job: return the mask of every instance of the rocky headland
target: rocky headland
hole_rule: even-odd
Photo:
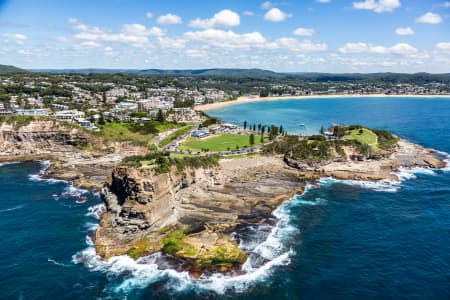
[[[148,148],[132,146],[122,143],[105,143],[101,138],[67,124],[50,120],[32,120],[24,124],[0,122],[0,161],[17,161],[43,159],[51,160],[51,165],[44,176],[71,181],[77,186],[100,190],[106,207],[95,235],[95,246],[97,254],[106,259],[119,255],[128,255],[135,259],[161,251],[179,262],[180,268],[199,276],[204,271],[238,272],[248,256],[238,245],[239,237],[232,234],[241,226],[274,222],[272,212],[283,202],[303,192],[306,183],[325,177],[369,181],[398,180],[395,170],[418,167],[442,168],[446,165],[433,151],[395,137],[386,132],[359,127],[337,128],[332,138],[312,137],[306,140],[291,136],[277,138],[262,154],[228,159],[204,156],[172,157],[168,154],[150,153]],[[370,146],[364,142],[364,138],[371,142]]]
[[[50,160],[52,165],[43,173],[43,177],[72,181],[74,185],[87,189],[100,189],[114,166],[120,162],[124,157],[137,154],[147,153],[148,149],[144,147],[136,147],[123,143],[106,144],[101,137],[97,137],[86,131],[69,123],[36,118],[17,118],[10,120],[0,120],[0,162],[13,161]]]

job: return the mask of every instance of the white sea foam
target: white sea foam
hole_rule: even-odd
[[[65,264],[57,262],[56,260],[50,258],[46,259],[49,261],[47,262],[50,262],[58,266],[65,267],[70,267],[70,265]]]
[[[327,185],[335,183],[339,183],[347,185],[356,186],[365,189],[377,191],[382,192],[388,192],[393,193],[397,192],[401,185],[400,181],[389,180],[371,181],[346,180],[341,180],[330,177],[325,177],[320,179],[321,185]]]
[[[52,184],[57,183],[67,183],[68,181],[56,179],[48,178],[44,178],[43,175],[45,172],[50,166],[50,161],[48,160],[40,160],[39,162],[41,165],[41,170],[36,174],[32,174],[28,175],[29,179],[33,181],[40,181]]]
[[[320,179],[320,184],[325,185],[335,183],[339,183],[353,186],[357,186],[361,188],[381,192],[395,193],[400,189],[403,182],[409,180],[416,179],[418,174],[422,175],[435,176],[436,174],[435,170],[430,168],[421,167],[411,168],[405,168],[401,167],[391,173],[396,176],[398,180],[385,179],[377,181],[348,180],[343,180],[337,179],[330,177],[325,177]]]
[[[18,210],[22,209],[25,205],[19,205],[9,208],[0,210],[0,213],[7,212],[15,211]]]
[[[449,154],[445,152],[437,151],[437,154],[443,159],[446,164],[446,167],[442,169],[443,171],[448,172],[450,171],[450,154]]]
[[[92,206],[88,208],[88,211],[86,215],[87,216],[95,218],[98,220],[100,220],[102,214],[105,212],[106,208],[104,204],[97,204],[99,205]]]
[[[305,199],[298,200],[299,203],[303,205],[312,206],[325,205],[327,202],[327,200],[322,198],[315,198],[315,200],[314,201],[304,200]]]
[[[0,167],[8,165],[20,163],[16,161],[11,161],[13,162],[6,162],[0,163]]]
[[[125,292],[131,289],[146,287],[154,283],[164,281],[168,291],[175,292],[189,290],[196,292],[207,291],[212,291],[218,294],[223,294],[229,291],[234,292],[242,292],[257,283],[264,281],[273,274],[277,267],[289,264],[291,256],[296,253],[290,248],[294,236],[298,235],[299,231],[292,223],[290,211],[293,206],[303,205],[301,196],[297,196],[282,205],[272,213],[278,220],[275,226],[265,224],[259,225],[266,234],[259,237],[256,243],[241,241],[241,247],[249,253],[249,257],[241,269],[245,274],[234,276],[218,273],[207,276],[203,275],[198,279],[193,278],[186,272],[180,272],[173,269],[161,269],[158,265],[158,259],[162,259],[160,252],[136,261],[127,256],[121,256],[113,257],[108,260],[103,260],[96,254],[90,237],[86,239],[86,243],[90,246],[86,249],[75,254],[72,259],[75,264],[82,264],[94,271],[100,271],[114,277],[124,275],[123,281],[113,289],[118,293]],[[97,217],[105,210],[104,205],[97,205],[88,209],[88,216]],[[318,199],[317,202],[324,203],[325,199]],[[255,227],[256,232],[259,228]],[[309,186],[307,190],[313,187]]]

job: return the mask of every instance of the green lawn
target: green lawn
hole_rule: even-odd
[[[133,132],[131,129],[133,125],[129,123],[119,122],[107,122],[102,126],[98,126],[101,128],[100,132],[95,134],[102,136],[107,142],[124,141],[128,141],[133,143],[137,145],[141,145],[146,146],[150,144],[155,135],[149,133],[145,134],[138,132]],[[178,128],[183,128],[187,125],[183,123],[178,123],[166,122],[162,123],[158,122],[153,122],[153,124],[158,131],[159,132],[163,132],[171,129]]]
[[[155,127],[160,133],[168,130],[177,128],[181,128],[187,125],[186,123],[180,123],[166,122],[162,123],[158,122],[154,122]]]
[[[344,139],[349,139],[356,140],[363,144],[368,144],[368,145],[373,147],[377,147],[378,141],[377,135],[369,129],[363,128],[362,130],[362,134],[360,133],[360,129],[356,129],[354,130],[348,131],[346,136],[344,136]]]
[[[151,141],[154,136],[151,134],[142,134],[138,132],[134,132],[129,129],[129,124],[125,123],[113,122],[106,122],[105,125],[101,126],[101,129],[99,133],[96,133],[104,138],[106,142],[125,141],[129,141],[137,145],[147,145]]]
[[[208,149],[208,151],[213,152],[225,151],[230,150],[235,150],[237,145],[241,150],[245,146],[250,146],[249,141],[249,135],[226,134],[201,139],[190,137],[178,148],[181,150],[189,150],[195,152],[200,152],[204,149]],[[255,145],[260,144],[260,138],[257,136],[255,136]]]

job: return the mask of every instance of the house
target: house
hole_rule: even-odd
[[[85,117],[85,113],[81,111],[75,110],[66,110],[62,111],[59,111],[54,114],[54,117],[59,120],[73,121],[75,119],[83,118]]]
[[[83,118],[76,118],[75,121],[78,125],[87,129],[95,131],[99,131],[99,128],[96,126],[91,122]]]
[[[14,113],[14,111],[12,109],[8,108],[0,108],[0,116],[4,116],[13,115]]]
[[[17,109],[16,112],[17,115],[30,116],[48,116],[49,114],[49,110],[47,109]]]
[[[58,110],[69,110],[69,106],[68,105],[58,104],[54,103],[56,104],[52,104],[53,109]]]

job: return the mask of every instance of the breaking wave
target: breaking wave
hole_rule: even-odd
[[[239,238],[239,246],[249,254],[247,261],[242,265],[242,274],[235,276],[219,273],[207,275],[203,274],[199,279],[194,278],[187,272],[175,270],[166,260],[166,256],[161,253],[157,253],[141,258],[136,261],[126,255],[113,257],[108,260],[101,259],[96,253],[90,235],[86,237],[87,248],[73,255],[72,261],[77,264],[83,264],[91,270],[106,273],[109,278],[119,278],[123,276],[122,280],[111,289],[116,293],[126,293],[133,289],[147,287],[155,283],[165,283],[164,287],[168,292],[175,293],[188,290],[196,293],[211,292],[222,294],[229,292],[239,293],[247,290],[256,284],[267,280],[278,268],[289,264],[292,256],[296,254],[291,246],[300,233],[293,221],[291,210],[296,207],[304,205],[325,205],[327,200],[318,198],[314,201],[305,201],[302,196],[296,196],[285,202],[272,213],[277,222],[273,225],[262,224],[247,226],[241,231],[237,231],[233,236]],[[100,204],[89,208],[86,216],[98,219],[105,209],[104,205]],[[313,187],[308,185],[305,191]]]
[[[44,178],[43,176],[45,172],[50,166],[50,161],[48,160],[40,160],[39,162],[41,165],[41,170],[36,174],[32,174],[28,175],[29,179],[33,181],[40,181],[52,184],[55,183],[68,183],[68,181],[56,179],[48,178]]]
[[[242,267],[242,274],[235,276],[219,273],[203,275],[199,278],[193,278],[188,272],[176,270],[166,259],[165,254],[157,253],[141,258],[136,261],[126,255],[113,257],[108,260],[103,260],[97,255],[93,246],[92,231],[96,229],[94,225],[88,229],[92,234],[86,237],[87,248],[73,255],[72,260],[74,264],[82,264],[93,271],[105,273],[114,284],[109,289],[114,293],[126,295],[130,290],[144,288],[157,284],[170,294],[189,292],[199,294],[213,292],[222,295],[229,293],[242,293],[266,281],[283,267],[289,264],[295,253],[292,246],[301,233],[294,221],[295,214],[291,211],[301,206],[316,206],[327,205],[327,200],[319,197],[309,199],[303,196],[309,191],[325,185],[330,185],[337,182],[362,188],[382,192],[394,193],[398,191],[404,181],[416,178],[420,174],[433,176],[437,174],[436,170],[424,168],[405,169],[401,168],[394,173],[400,180],[383,180],[375,182],[350,180],[339,180],[332,178],[321,178],[318,185],[307,184],[303,195],[298,195],[285,202],[272,213],[276,225],[264,224],[250,225],[241,230],[237,230],[232,236],[239,241],[239,247],[248,253],[248,258]],[[86,215],[98,220],[105,209],[103,203],[89,208]],[[446,154],[447,169],[450,164],[450,156]]]
[[[8,165],[15,164],[16,164],[20,162],[13,161],[11,162],[6,162],[0,163],[0,167]]]

